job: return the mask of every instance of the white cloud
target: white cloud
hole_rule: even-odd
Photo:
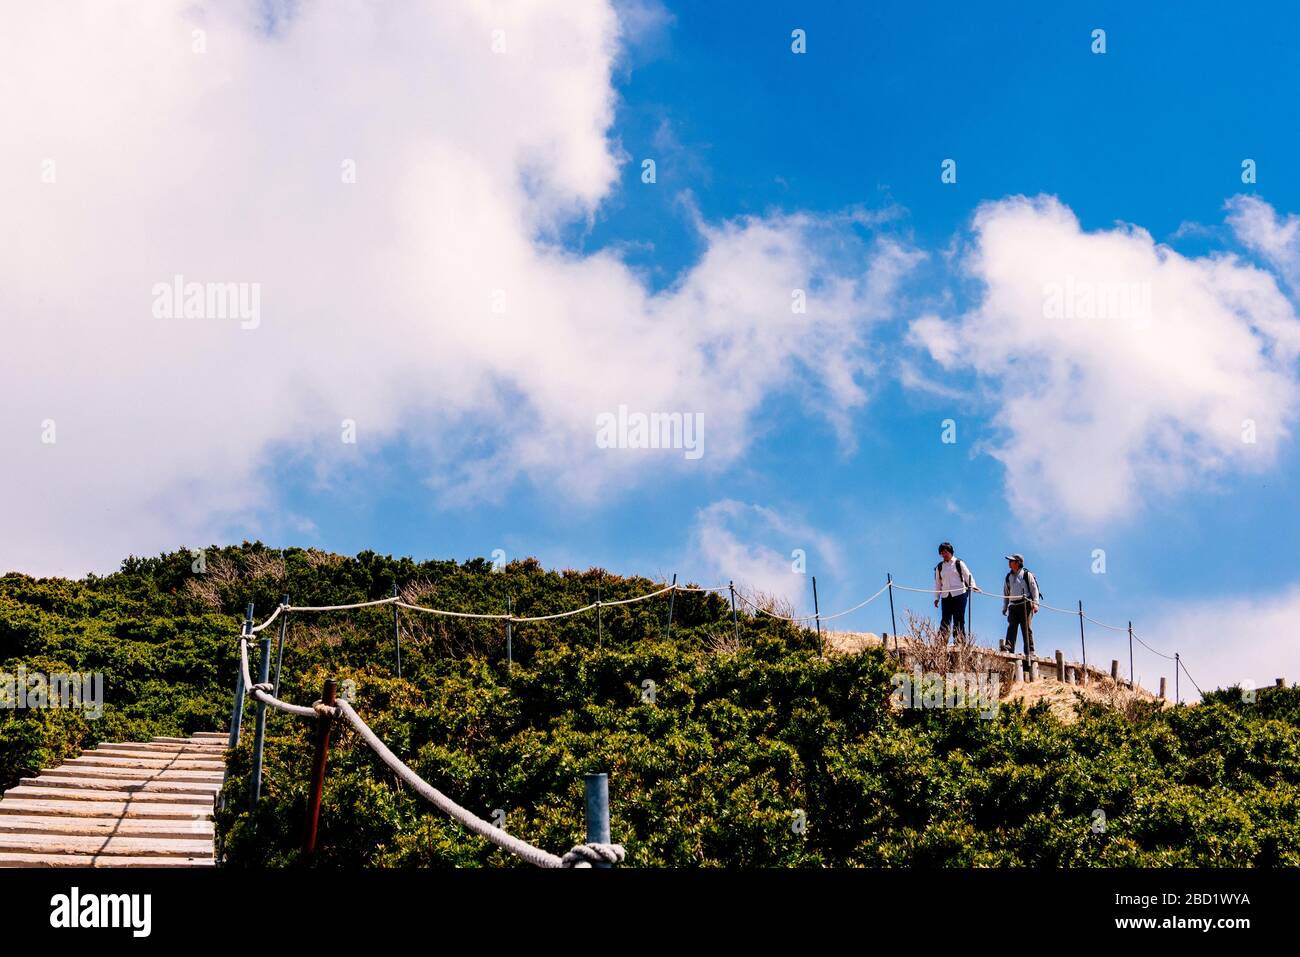
[[[1227,202],[1228,222],[1237,238],[1248,248],[1259,255],[1282,275],[1292,290],[1300,292],[1300,215],[1292,214],[1280,219],[1268,203],[1250,195],[1238,195]]]
[[[734,580],[738,589],[748,596],[756,592],[784,599],[795,609],[811,611],[810,576],[819,574],[819,569],[832,575],[843,566],[840,549],[833,539],[794,517],[765,506],[725,498],[697,511],[691,537],[692,552],[702,563],[699,576],[703,584],[711,586]],[[795,570],[796,550],[803,552],[802,572]]]
[[[981,205],[974,218],[974,241],[964,265],[984,289],[978,306],[952,321],[929,315],[912,323],[909,336],[946,369],[972,368],[990,389],[1000,438],[992,452],[1006,466],[1008,495],[1015,512],[1040,520],[1053,510],[1084,524],[1112,520],[1134,511],[1149,494],[1174,492],[1195,480],[1199,474],[1265,468],[1273,462],[1297,410],[1296,356],[1300,349],[1300,321],[1271,274],[1230,256],[1187,258],[1155,243],[1144,229],[1122,225],[1094,232],[1083,231],[1071,210],[1052,197],[1016,198]],[[1243,442],[1244,420],[1255,422],[1255,443]]]
[[[610,81],[631,30],[608,3],[297,4],[267,35],[261,3],[83,1],[12,8],[0,41],[8,92],[0,106],[0,322],[0,435],[6,451],[0,495],[27,505],[5,520],[0,566],[46,573],[110,568],[125,554],[259,531],[276,499],[269,467],[285,460],[323,476],[374,466],[385,443],[401,439],[423,456],[433,483],[446,497],[500,494],[520,476],[580,497],[645,479],[648,453],[596,449],[594,417],[623,403],[635,410],[704,412],[707,468],[723,466],[746,449],[760,403],[786,391],[848,438],[847,411],[867,400],[863,334],[888,314],[895,289],[916,254],[890,242],[859,248],[849,269],[841,230],[818,217],[778,214],[700,226],[704,257],[669,289],[655,294],[612,251],[578,256],[557,244],[560,229],[592,219],[619,179],[620,151],[610,132],[616,96]],[[193,281],[260,283],[261,325],[245,332],[234,321],[153,319],[150,290],[178,273]],[[634,21],[663,29],[651,5],[628,4]],[[791,312],[792,289],[809,290],[808,313]],[[356,420],[357,445],[339,442],[342,419]],[[39,443],[42,420],[57,422],[57,444]],[[655,468],[692,468],[678,455],[662,454]],[[356,183],[341,182],[344,162],[355,162]],[[49,158],[57,180],[41,182]],[[207,52],[193,51],[199,29]]]
[[[1300,583],[1276,593],[1254,596],[1219,596],[1187,603],[1163,605],[1151,617],[1160,624],[1140,637],[1160,652],[1171,655],[1176,651],[1182,656],[1186,670],[1204,691],[1253,681],[1255,687],[1271,686],[1279,676],[1291,684],[1300,679],[1300,648],[1294,639],[1295,622],[1300,619]],[[1168,677],[1168,695],[1174,696],[1173,663],[1156,658],[1137,645],[1137,673],[1145,671],[1154,678],[1142,678],[1145,686],[1157,687],[1160,674]],[[1196,689],[1184,674],[1181,683],[1183,700],[1196,700]]]

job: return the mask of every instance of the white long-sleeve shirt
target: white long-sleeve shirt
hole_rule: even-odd
[[[961,594],[975,587],[973,576],[964,562],[958,568],[958,560],[955,556],[954,559],[940,562],[936,568],[935,575],[935,589],[941,598]],[[963,578],[962,571],[965,573]]]

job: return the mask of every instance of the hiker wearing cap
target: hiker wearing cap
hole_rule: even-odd
[[[965,563],[955,556],[952,544],[944,541],[938,548],[941,561],[935,566],[935,608],[941,607],[941,619],[939,635],[946,639],[951,631],[954,637],[958,634],[965,638],[965,616],[969,592],[975,589],[974,579]]]
[[[1014,653],[1018,627],[1022,631],[1027,665],[1031,662],[1034,650],[1032,627],[1032,619],[1038,608],[1040,594],[1035,576],[1024,565],[1023,556],[1018,553],[1006,556],[1010,568],[1004,582],[1004,600],[1002,612],[1009,619],[1004,647],[1007,652]]]

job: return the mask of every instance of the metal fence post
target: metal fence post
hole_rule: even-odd
[[[586,834],[586,843],[610,844],[611,839],[609,808],[608,777],[607,773],[584,774]],[[609,869],[612,865],[604,862],[592,864],[594,868]]]
[[[603,647],[602,607],[602,594],[600,581],[598,579],[597,584],[597,600],[596,604],[598,631],[598,648]]]
[[[1130,652],[1130,689],[1134,689],[1135,685],[1133,658],[1133,632],[1131,620],[1128,623],[1129,650]]]
[[[506,636],[507,664],[507,669],[508,675],[512,674],[513,661],[512,654],[513,599],[511,595],[507,597],[507,605]]]
[[[399,609],[395,601],[399,598],[397,582],[394,579],[393,588],[393,597],[395,600],[393,606],[393,629],[396,660],[396,675],[400,678],[402,674],[400,640]]]
[[[1181,668],[1180,652],[1175,652],[1175,678],[1176,704],[1181,704],[1180,685],[1179,681]]]
[[[729,582],[731,606],[735,639],[739,644],[738,619],[736,609],[734,581]]]
[[[823,658],[825,655],[825,648],[820,627],[820,618],[817,588],[815,576],[812,576],[812,586],[814,601],[816,628],[819,645],[819,653]]]
[[[243,708],[246,689],[244,687],[242,665],[237,663],[237,681],[228,744],[228,748],[233,748],[238,744],[242,723]],[[254,604],[251,600],[247,606],[246,617],[243,628],[242,636],[251,641],[253,624]]]
[[[307,857],[315,853],[325,774],[333,719],[331,715],[318,715],[314,755],[303,841],[303,852]],[[328,678],[323,685],[322,704],[332,706],[336,704],[336,681]]]
[[[1081,643],[1083,684],[1088,685],[1088,672],[1086,654],[1086,644],[1084,632],[1084,617],[1082,601],[1078,600],[1078,606],[1079,622]]]
[[[288,614],[287,610],[283,613],[278,642],[278,647],[275,672],[273,695],[278,698],[279,694],[282,658],[288,623]],[[289,594],[284,594],[282,604],[287,609],[289,605]]]
[[[266,702],[257,701],[254,747],[254,757],[252,775],[250,783],[250,809],[255,809],[260,799],[267,709]],[[260,644],[259,674],[258,682],[264,684],[269,681],[271,649],[271,639],[269,634],[264,631]]]
[[[670,603],[668,613],[665,640],[670,640],[676,590],[677,574],[674,573],[672,581],[672,591],[670,591]]]
[[[237,674],[233,707],[227,749],[233,749],[238,743],[242,725],[242,719],[245,691],[243,677],[242,660],[236,663]],[[241,640],[252,638],[254,604],[251,600],[247,605],[246,616],[241,633]],[[229,777],[230,771],[228,761],[223,768],[222,787],[217,800],[217,808],[222,809],[226,807],[225,785]]]
[[[895,651],[898,652],[898,638],[893,596],[892,573],[887,573],[887,580],[891,617],[891,627],[893,630],[895,641]]]

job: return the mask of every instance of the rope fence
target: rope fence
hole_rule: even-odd
[[[467,829],[526,862],[542,868],[606,868],[625,860],[624,847],[609,840],[608,777],[603,774],[585,775],[587,840],[562,855],[553,854],[510,834],[498,826],[474,814],[429,784],[391,751],[346,699],[337,699],[334,679],[326,680],[322,699],[304,707],[278,698],[280,671],[278,662],[274,683],[269,680],[270,635],[262,636],[259,681],[252,681],[248,643],[284,615],[280,630],[280,656],[289,616],[392,606],[400,676],[400,632],[397,619],[398,608],[417,614],[505,622],[508,639],[512,625],[564,619],[595,610],[598,616],[602,608],[630,605],[669,594],[668,635],[672,624],[671,599],[677,592],[730,595],[732,624],[739,639],[736,599],[759,615],[805,627],[814,621],[820,639],[821,624],[863,609],[888,592],[896,653],[898,644],[893,598],[894,591],[937,596],[948,592],[901,585],[887,575],[886,584],[865,599],[841,611],[823,616],[817,606],[812,615],[785,616],[761,605],[759,601],[739,593],[733,581],[724,586],[694,586],[671,583],[647,593],[619,600],[602,600],[597,585],[597,601],[570,610],[540,615],[515,616],[512,598],[505,613],[479,613],[427,607],[402,600],[395,585],[392,597],[344,604],[295,606],[285,597],[265,621],[253,624],[253,603],[249,603],[240,642],[240,657],[229,742],[233,748],[239,740],[245,693],[258,703],[251,804],[255,807],[259,797],[267,707],[317,722],[317,733],[307,820],[304,827],[303,853],[314,854],[332,723],[341,718],[386,766],[423,799]],[[1154,649],[1128,627],[1108,624],[1084,614],[1081,601],[1077,610],[1054,607],[1040,600],[1035,605],[1080,620],[1080,642],[1084,641],[1084,621],[1112,631],[1127,633],[1130,639],[1130,689],[1133,685],[1132,641],[1163,659],[1175,662],[1175,687],[1180,673],[1185,673],[1199,692],[1203,694],[1177,652],[1172,655]],[[974,588],[965,592],[1004,601],[1007,605],[1030,600],[1027,596],[1007,596]],[[1083,661],[1084,673],[1088,670],[1085,645]],[[814,606],[818,605],[814,578]],[[1160,679],[1163,699],[1165,678]],[[1112,662],[1112,677],[1118,663]]]

